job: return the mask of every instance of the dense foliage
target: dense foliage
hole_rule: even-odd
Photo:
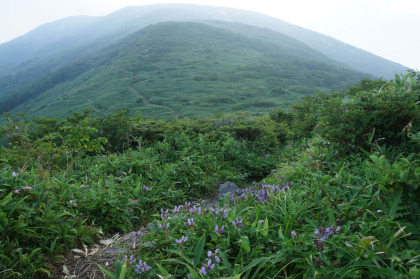
[[[47,276],[55,265],[60,265],[60,255],[77,245],[93,243],[103,233],[134,230],[138,246],[125,248],[128,252],[120,257],[113,270],[103,271],[117,278],[146,278],[158,275],[162,278],[307,278],[418,278],[420,271],[420,219],[419,194],[420,176],[419,81],[417,72],[388,81],[363,81],[343,92],[319,94],[307,97],[287,111],[273,111],[269,115],[256,117],[248,113],[227,114],[196,120],[150,120],[129,116],[123,112],[96,119],[87,111],[62,120],[43,118],[30,120],[21,115],[6,115],[7,124],[1,128],[9,144],[1,149],[0,174],[0,268],[2,278],[34,278]],[[227,180],[234,181],[243,187],[237,204],[225,197],[218,208],[207,209],[188,203],[213,193],[216,185]],[[137,232],[138,228],[151,220],[154,224],[147,235]]]

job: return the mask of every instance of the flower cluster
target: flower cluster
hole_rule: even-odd
[[[210,250],[207,255],[208,255],[208,258],[206,258],[206,264],[203,264],[203,265],[199,272],[203,275],[207,275],[209,271],[210,271],[215,268],[215,266],[214,262],[220,263],[221,261],[219,257],[217,256],[218,252],[218,249],[216,249],[214,253]]]
[[[136,268],[135,272],[138,274],[146,272],[152,269],[151,267],[146,264],[146,262],[143,262],[143,261],[139,259],[137,266],[136,264]]]
[[[232,225],[236,226],[237,227],[244,227],[243,220],[244,219],[239,220],[239,218],[236,218],[236,220],[232,221]]]
[[[222,209],[224,208],[217,209],[211,208],[211,212],[215,217],[219,217],[218,216],[222,218],[222,219],[226,219],[228,216],[227,212],[229,211],[226,209]]]
[[[148,266],[145,262],[140,259],[137,262],[137,259],[132,255],[129,257],[128,258],[126,254],[124,257],[124,260],[128,262],[128,264],[134,264],[136,268],[135,272],[138,274],[140,274],[148,271],[152,269],[152,267]],[[138,264],[135,263],[139,262],[138,263]]]
[[[184,236],[182,236],[181,239],[177,240],[176,238],[175,241],[178,245],[182,245],[184,243],[188,240],[188,237]]]
[[[199,273],[203,275],[207,275],[209,271],[215,268],[215,264],[214,263],[213,264],[211,259],[209,259],[205,265],[204,263],[202,267],[199,272]]]
[[[141,232],[139,231],[135,232],[137,231],[133,231],[132,234],[134,237],[138,237],[141,236]]]
[[[281,185],[282,186],[277,185],[261,184],[256,184],[260,187],[258,188],[253,188],[253,187],[242,189],[242,193],[240,197],[240,199],[245,200],[251,197],[253,197],[257,200],[261,202],[265,202],[269,200],[270,197],[279,192],[283,193],[289,190],[292,185],[293,187],[294,182],[288,183],[290,182],[286,182]]]
[[[162,223],[164,224],[159,223],[158,226],[163,230],[168,230],[170,226],[170,224],[168,223]]]
[[[168,216],[169,210],[167,209],[168,210],[163,210],[161,207],[161,218],[166,219],[172,219]]]
[[[191,227],[196,225],[193,218],[189,219],[191,218],[188,218],[187,222],[184,223],[185,226],[191,226]]]
[[[223,224],[221,228],[220,229],[216,223],[215,228],[215,232],[218,234],[223,234],[224,232],[224,226]]]
[[[324,248],[324,240],[331,236],[333,236],[337,235],[341,228],[340,226],[337,227],[333,226],[326,228],[323,226],[319,227],[321,228],[315,230],[314,244],[316,248],[319,252],[322,252]]]
[[[132,255],[128,258],[126,254],[124,257],[124,259],[130,264],[134,264],[132,263],[136,262],[136,260],[134,256]]]
[[[22,186],[24,187],[20,187],[22,188],[20,189],[13,190],[14,195],[15,194],[19,194],[21,191],[22,190],[25,192],[27,192],[31,190],[33,190],[33,188],[29,186]]]
[[[183,207],[183,205],[178,205],[180,206],[175,206],[174,209],[171,210],[171,213],[175,214],[180,212],[180,211]]]
[[[201,211],[201,207],[197,207],[194,205],[193,207],[188,210],[192,213],[194,213],[201,214],[202,210]]]

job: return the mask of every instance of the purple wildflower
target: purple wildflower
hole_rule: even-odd
[[[223,234],[224,232],[224,226],[223,224],[221,228],[218,228],[218,226],[216,223],[215,228],[215,232],[218,234]]]
[[[124,259],[130,264],[134,264],[132,263],[136,262],[136,260],[134,256],[132,255],[128,258],[126,254],[124,257]]]
[[[146,264],[146,262],[141,261],[143,260],[138,260],[139,264],[135,266],[137,267],[136,268],[135,272],[138,274],[146,272],[152,269],[151,267]]]
[[[13,191],[15,194],[19,194],[20,192],[21,191],[17,189]]]
[[[200,269],[199,273],[203,275],[207,275],[206,267],[205,267],[203,263],[203,267]]]
[[[227,212],[229,211],[226,209],[222,209],[224,208],[217,209],[211,208],[211,212],[215,217],[219,217],[218,216],[223,219],[226,219],[228,216]]]
[[[324,240],[330,237],[337,235],[341,228],[341,226],[336,227],[334,226],[333,226],[326,228],[323,226],[322,225],[319,229],[315,229],[314,245],[318,251],[322,252],[322,251],[324,247]]]
[[[176,238],[175,242],[180,245],[181,245],[187,241],[188,239],[188,237],[184,236],[182,236],[181,239],[177,240]]]
[[[133,231],[132,233],[134,237],[138,237],[141,236],[141,232],[139,231],[135,232],[137,231]]]
[[[203,275],[207,275],[209,271],[210,271],[215,268],[215,264],[212,262],[214,261],[218,263],[222,262],[221,261],[219,257],[217,256],[218,252],[218,249],[216,249],[214,253],[212,251],[208,251],[208,257],[206,260],[206,264],[203,264],[202,268],[200,269],[200,273]]]
[[[196,225],[193,218],[189,219],[191,218],[188,218],[187,222],[184,223],[185,226],[195,226]]]
[[[237,227],[244,227],[243,220],[244,219],[239,220],[239,218],[236,218],[236,220],[232,221],[232,225],[236,226]]]
[[[170,226],[170,224],[168,223],[163,223],[165,224],[158,223],[158,226],[163,230],[167,230]]]
[[[197,207],[194,205],[193,207],[188,210],[192,213],[202,214],[201,213],[201,207]]]
[[[11,175],[13,176],[11,177],[16,177],[17,176],[16,172],[13,171]]]
[[[291,235],[296,237],[297,235],[295,231],[293,230],[291,233]]]
[[[378,214],[382,213],[382,210],[378,210],[376,211]]]
[[[212,260],[213,260],[218,263],[222,262],[221,261],[221,259],[217,256],[218,254],[218,249],[216,249],[214,253],[210,250],[209,250],[207,254],[208,256],[209,257],[205,260],[208,262]]]
[[[148,190],[149,192],[149,188],[145,186],[142,186],[142,189],[147,192]]]
[[[160,214],[161,218],[166,219],[170,219],[172,218],[168,217],[169,210],[167,209],[168,210],[163,210],[161,207],[161,216]]]
[[[175,206],[174,209],[173,209],[170,211],[174,214],[179,213],[182,208],[183,208],[183,205],[178,205],[180,206]]]

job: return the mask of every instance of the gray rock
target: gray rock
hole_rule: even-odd
[[[106,248],[103,252],[103,254],[113,255],[117,255],[122,254],[126,252],[126,249],[125,249],[118,247],[113,247],[111,248]]]
[[[241,189],[235,184],[229,181],[227,181],[219,186],[218,192],[219,196],[219,199],[223,197],[224,194],[228,194],[228,198],[230,199],[234,199],[235,198],[235,194],[237,194],[241,192]]]

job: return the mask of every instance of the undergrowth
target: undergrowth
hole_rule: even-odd
[[[92,243],[102,236],[121,231],[133,231],[140,244],[129,254],[121,255],[113,270],[102,270],[112,278],[330,278],[418,278],[420,273],[420,241],[419,200],[420,170],[419,145],[419,75],[411,73],[388,82],[362,82],[344,92],[306,97],[289,111],[273,111],[269,115],[256,117],[246,113],[219,115],[212,118],[165,121],[126,116],[123,112],[100,119],[91,117],[88,111],[74,115],[63,121],[43,118],[28,121],[23,115],[6,115],[7,123],[1,130],[9,144],[1,149],[0,174],[0,274],[1,278],[44,278],[50,276],[52,267],[60,264],[61,258],[69,249]],[[206,209],[189,203],[211,194],[218,184],[228,180],[235,182],[243,187],[235,203],[224,196],[218,208]],[[142,235],[135,230],[148,222],[154,223],[149,234]]]

